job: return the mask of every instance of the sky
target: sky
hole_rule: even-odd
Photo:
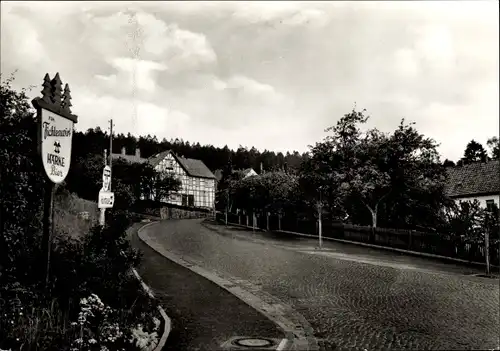
[[[80,117],[75,129],[84,131],[92,127],[109,128],[108,119],[113,119],[116,132],[178,139],[236,149],[239,145],[277,151],[307,151],[308,147],[326,136],[324,130],[354,108],[365,109],[370,117],[367,127],[375,127],[385,132],[392,132],[402,119],[415,122],[418,131],[439,142],[441,157],[456,160],[461,157],[468,141],[475,139],[485,146],[488,138],[499,133],[499,14],[498,1],[481,1],[307,2],[46,2],[1,2],[1,65],[2,79],[17,69],[14,88],[34,86],[29,97],[38,97],[44,73],[56,74],[71,87],[73,112]]]

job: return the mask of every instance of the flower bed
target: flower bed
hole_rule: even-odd
[[[134,278],[130,283],[138,288],[135,292],[139,292],[133,300],[128,299],[128,305],[120,308],[114,308],[104,302],[95,294],[91,294],[87,297],[81,298],[76,306],[67,305],[63,307],[54,299],[49,303],[40,303],[40,298],[33,293],[23,289],[18,285],[8,287],[8,293],[4,288],[0,293],[0,350],[99,350],[122,350],[149,351],[154,349],[157,344],[163,330],[163,319],[158,311],[156,302],[140,289],[139,282]]]

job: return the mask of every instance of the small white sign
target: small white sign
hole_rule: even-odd
[[[105,192],[109,192],[111,191],[110,187],[111,183],[111,169],[110,167],[106,165],[103,170],[103,177],[102,175],[103,185],[101,191]]]
[[[40,124],[41,128],[41,154],[44,168],[48,177],[52,182],[57,184],[63,182],[69,171],[70,167],[72,144],[73,128],[74,122],[45,109],[41,108]]]
[[[114,193],[112,192],[106,192],[100,191],[99,193],[98,204],[98,208],[112,208],[114,203]]]

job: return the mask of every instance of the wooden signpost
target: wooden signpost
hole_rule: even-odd
[[[43,249],[46,250],[46,265],[45,272],[47,285],[49,280],[51,247],[52,243],[53,223],[53,201],[55,185],[63,182],[69,172],[71,159],[72,145],[72,140],[74,128],[74,124],[77,123],[78,117],[71,112],[71,98],[69,86],[70,85],[66,84],[63,91],[63,85],[58,72],[52,80],[51,80],[48,74],[45,75],[43,84],[42,97],[37,97],[31,101],[37,112],[37,119],[39,127],[38,142],[38,150],[41,156],[45,174],[44,216],[43,217]]]

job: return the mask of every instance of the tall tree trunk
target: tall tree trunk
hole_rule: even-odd
[[[322,209],[321,204],[318,208],[318,230],[319,246],[320,250],[322,247]]]
[[[368,205],[365,202],[365,205],[370,212],[371,213],[372,221],[372,227],[375,228],[377,227],[377,216],[378,204],[376,205],[374,209],[373,209]]]
[[[375,241],[375,229],[377,226],[377,220],[378,202],[375,206],[373,210],[369,205],[368,206],[365,202],[365,205],[368,209],[370,211],[372,218],[372,223],[370,235],[370,242],[374,243]]]

